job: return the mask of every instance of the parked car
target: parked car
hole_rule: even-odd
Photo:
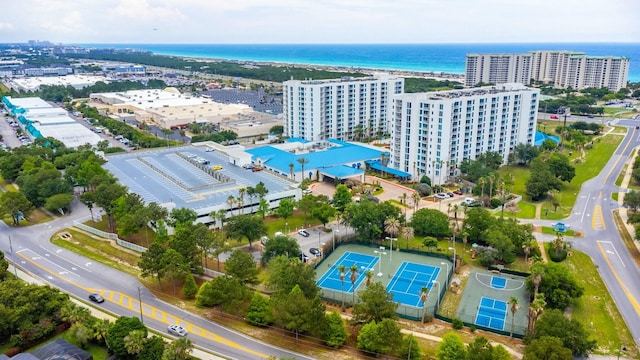
[[[303,252],[301,252],[299,256],[299,259],[303,262],[305,263],[309,261],[309,257]]]
[[[550,115],[550,119],[558,119],[558,116],[556,115]]]
[[[447,199],[448,197],[449,196],[443,193],[438,193],[433,196],[437,199]]]
[[[456,190],[452,192],[457,195],[461,195],[464,193],[459,189]]]
[[[103,303],[105,300],[98,294],[90,294],[88,298],[92,301],[96,303]]]
[[[252,172],[257,172],[263,170],[263,168],[259,166],[255,166],[251,168]]]
[[[224,167],[220,165],[216,165],[212,167],[212,170],[216,171],[224,169],[222,168]]]
[[[317,257],[320,257],[322,255],[321,251],[317,248],[310,248],[309,251],[311,254]]]
[[[447,196],[453,198],[455,195],[453,192],[448,192],[445,194],[449,195]]]
[[[305,189],[301,192],[304,194],[311,194],[312,192],[312,190],[310,189]]]
[[[299,234],[304,237],[309,237],[310,235],[310,233],[304,229],[302,229],[298,231],[298,235]]]
[[[186,330],[182,327],[180,325],[174,324],[169,326],[168,327],[168,333],[173,335],[180,336],[186,336],[187,334]]]

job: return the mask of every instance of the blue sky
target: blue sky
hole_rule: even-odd
[[[0,21],[0,42],[24,42],[29,39],[68,43],[367,43],[444,43],[559,42],[640,42],[640,26],[638,20],[640,1],[634,0],[348,0],[8,0],[2,3]]]

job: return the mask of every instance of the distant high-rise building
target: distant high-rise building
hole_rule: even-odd
[[[549,83],[557,87],[571,87],[578,90],[591,87],[600,88],[605,87],[614,92],[626,87],[629,67],[629,59],[625,57],[611,56],[589,56],[584,53],[567,51],[533,51],[523,54],[468,54],[466,61],[466,74],[465,85],[474,86],[479,83],[486,83],[499,84],[513,82],[528,84],[531,80]]]
[[[498,152],[506,163],[509,155],[519,143],[534,144],[539,100],[539,89],[526,87],[518,82],[500,85],[450,91],[419,93],[409,93],[394,96],[391,120],[391,153],[389,166],[411,174],[414,180],[419,179],[424,175],[430,177],[432,184],[442,184],[451,177],[461,174],[457,166],[465,159],[475,159],[479,155],[488,151]]]
[[[404,93],[404,79],[400,77],[385,75],[359,78],[347,77],[339,79],[319,80],[295,80],[285,81],[283,85],[283,100],[284,132],[285,136],[301,138],[312,141],[333,138],[344,140],[358,140],[363,137],[389,133],[388,118],[390,114],[390,99],[392,95]]]

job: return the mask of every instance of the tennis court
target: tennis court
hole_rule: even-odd
[[[421,290],[424,286],[431,290],[441,268],[432,266],[414,263],[404,261],[394,275],[387,286],[387,291],[393,295],[393,300],[410,306],[418,307],[422,306],[420,299]]]
[[[504,330],[507,313],[507,302],[496,299],[486,297],[482,297],[478,309],[475,321],[476,325],[484,326],[490,328],[500,330]]]
[[[339,258],[323,276],[319,279],[317,283],[319,287],[338,291],[341,291],[344,285],[344,291],[348,293],[353,293],[363,281],[367,270],[373,270],[378,261],[378,257],[351,252],[347,251]],[[353,265],[357,265],[358,269],[356,282],[352,285],[350,277],[352,272],[350,270]],[[345,281],[341,281],[340,276],[340,272],[338,269],[340,265],[344,265],[346,269],[345,272]]]

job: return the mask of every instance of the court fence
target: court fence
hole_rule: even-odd
[[[490,332],[505,336],[510,336],[511,323],[509,322],[505,323],[505,328],[509,330],[501,330],[474,324],[475,314],[471,315],[462,313],[459,318],[463,322],[464,326],[468,327],[472,329],[476,329]],[[513,332],[512,337],[520,339],[524,338],[526,334],[526,327],[516,325]],[[444,316],[440,314],[436,313],[434,317],[440,320],[445,322],[452,323],[454,319],[449,317]]]
[[[489,266],[488,269],[490,271],[497,271],[501,273],[523,277],[528,277],[532,274],[528,273],[509,269],[500,269],[497,267],[493,266]]]

